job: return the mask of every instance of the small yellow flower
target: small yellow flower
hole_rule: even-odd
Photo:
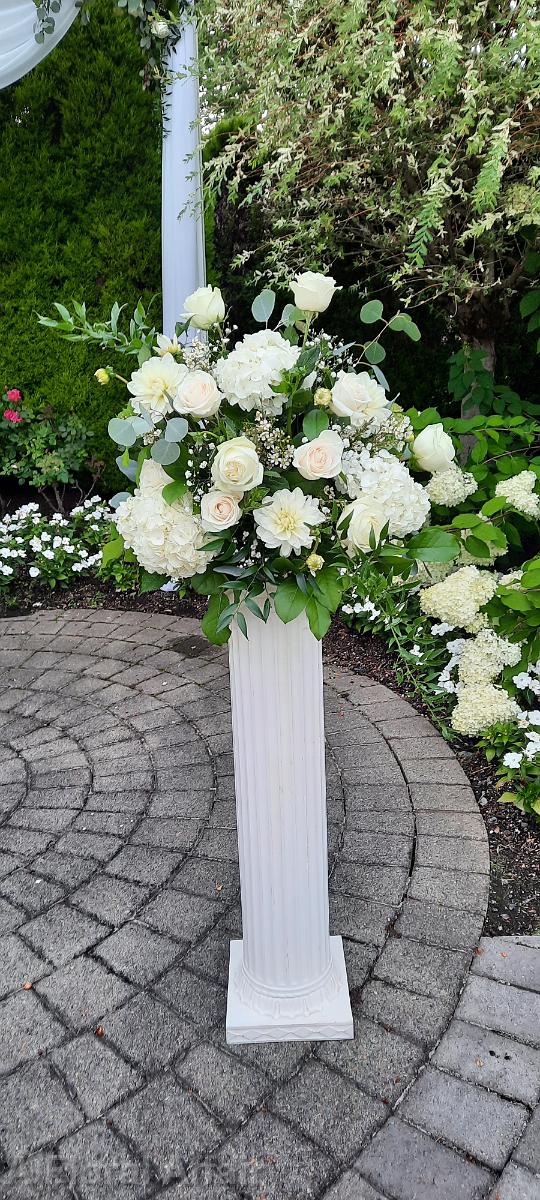
[[[315,572],[320,570],[324,565],[325,561],[323,557],[315,553],[311,553],[306,561],[306,565],[310,571]]]
[[[323,408],[328,408],[332,402],[332,394],[330,390],[326,388],[320,387],[315,391],[314,398],[314,405]]]
[[[94,376],[99,384],[106,385],[110,383],[110,375],[108,371],[104,368],[99,368],[95,371]]]

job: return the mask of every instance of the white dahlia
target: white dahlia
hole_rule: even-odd
[[[245,336],[243,340],[236,343],[235,349],[225,358],[219,359],[215,367],[215,377],[221,391],[230,403],[238,406],[246,412],[256,407],[278,415],[283,407],[283,396],[274,393],[273,388],[280,382],[283,372],[294,367],[300,353],[299,348],[292,345],[277,332],[263,330]]]
[[[254,511],[257,537],[272,549],[279,549],[281,555],[288,557],[293,553],[299,554],[302,548],[309,548],[313,541],[311,527],[323,523],[325,519],[319,508],[318,500],[303,493],[299,487],[292,490],[282,489],[263,499],[262,507]]]
[[[139,413],[142,408],[148,411],[154,420],[158,420],[173,411],[173,402],[177,395],[181,384],[188,372],[185,364],[177,363],[169,351],[161,357],[154,356],[146,360],[138,370],[133,373],[128,384],[128,389],[132,395],[131,404],[135,413]]]

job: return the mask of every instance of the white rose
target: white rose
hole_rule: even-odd
[[[244,436],[240,436],[222,443],[219,447],[211,467],[211,474],[216,489],[225,493],[238,495],[261,484],[263,477],[263,467],[258,457],[255,445],[251,440]]]
[[[442,423],[429,425],[417,435],[412,445],[412,451],[420,468],[431,473],[444,471],[448,469],[455,457],[456,452],[451,438],[444,430]]]
[[[173,403],[176,412],[180,414],[188,414],[198,419],[203,419],[215,415],[219,408],[222,398],[213,376],[202,370],[194,370],[184,377]]]
[[[372,531],[378,541],[382,529],[386,523],[386,517],[384,509],[381,504],[368,494],[363,494],[344,509],[338,522],[338,530],[341,523],[350,515],[351,518],[345,536],[347,552],[352,556],[359,550],[370,551],[370,541]]]
[[[187,297],[184,303],[184,317],[189,318],[192,325],[196,328],[203,330],[209,330],[213,325],[223,321],[225,314],[225,305],[219,288],[215,288],[209,285],[198,289]]]
[[[298,275],[291,281],[290,286],[293,292],[295,306],[303,311],[323,313],[329,306],[336,288],[336,282],[332,277],[311,271],[307,271]]]
[[[237,495],[229,494],[220,491],[214,490],[203,495],[201,501],[201,522],[204,529],[209,531],[217,533],[234,525],[240,520],[241,512]]]
[[[324,430],[314,439],[297,447],[294,453],[293,465],[306,480],[314,480],[322,478],[333,478],[340,472],[343,449],[343,441],[337,432],[329,430]]]
[[[171,482],[171,477],[166,473],[161,465],[151,458],[147,458],[143,462],[140,473],[138,487],[139,492],[144,494],[155,493],[161,494],[163,487]]]
[[[363,428],[369,424],[375,431],[389,418],[390,410],[385,390],[365,371],[360,373],[340,371],[332,390],[332,411],[339,417],[346,418],[354,428]]]

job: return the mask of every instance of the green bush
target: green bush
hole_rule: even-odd
[[[136,30],[108,0],[96,0],[88,28],[77,21],[64,39],[38,68],[0,95],[0,244],[2,248],[0,279],[0,387],[17,387],[32,398],[34,406],[51,405],[58,419],[75,413],[94,431],[88,452],[108,464],[102,487],[114,489],[116,469],[107,430],[108,418],[119,408],[120,387],[100,388],[92,376],[102,359],[98,348],[61,342],[37,325],[36,312],[50,314],[55,300],[85,299],[95,316],[108,313],[117,295],[132,309],[141,295],[146,303],[160,288],[160,213],[161,187],[159,98],[143,91],[139,74],[142,63]],[[161,319],[158,299],[153,308],[158,326]]]

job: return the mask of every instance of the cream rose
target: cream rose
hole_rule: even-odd
[[[293,464],[305,480],[313,480],[324,478],[333,478],[340,472],[343,449],[343,441],[337,432],[329,430],[324,430],[316,438],[301,445],[294,450]]]
[[[225,305],[219,288],[215,288],[211,286],[200,287],[187,297],[184,303],[184,318],[189,318],[192,325],[196,328],[203,330],[209,330],[213,325],[223,321],[225,314]]]
[[[451,438],[444,430],[442,423],[426,426],[415,439],[412,445],[412,451],[420,468],[431,473],[444,471],[448,469],[455,458],[456,452]]]
[[[174,408],[177,413],[190,415],[197,419],[204,419],[214,415],[218,411],[222,398],[223,398],[212,375],[202,370],[195,370],[188,373],[180,385],[173,403]]]
[[[320,313],[326,311],[331,301],[336,288],[336,282],[332,277],[314,272],[308,271],[298,275],[291,281],[290,286],[293,292],[295,306],[302,311]]]
[[[261,484],[263,477],[263,467],[258,457],[255,445],[251,440],[243,436],[239,436],[223,443],[219,446],[211,467],[211,474],[216,489],[225,493],[238,495]]]
[[[383,506],[368,494],[363,494],[344,509],[338,523],[338,528],[350,515],[350,520],[345,535],[345,542],[348,555],[353,556],[359,550],[367,551],[371,550],[370,541],[370,536],[373,532],[378,541],[382,529],[386,523],[386,517]]]
[[[360,373],[340,371],[332,390],[332,411],[339,417],[346,418],[353,427],[361,429],[368,426],[377,431],[390,415],[390,410],[384,388],[380,385],[365,371]]]
[[[210,532],[219,532],[237,524],[241,516],[241,512],[238,495],[228,494],[221,491],[214,490],[202,496],[201,503],[201,522],[204,529]]]

